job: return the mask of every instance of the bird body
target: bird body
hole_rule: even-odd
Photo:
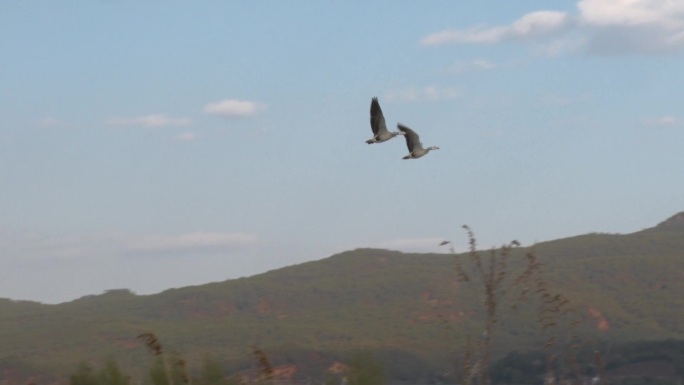
[[[410,153],[401,159],[416,159],[421,157],[425,155],[432,150],[436,150],[440,147],[434,146],[424,148],[421,142],[420,142],[418,134],[410,128],[401,124],[397,124],[399,130],[405,134],[406,142],[409,152]]]
[[[367,144],[371,144],[384,142],[398,135],[406,135],[402,132],[391,132],[387,129],[384,116],[379,104],[378,98],[374,97],[372,100],[370,110],[370,123],[373,134],[374,134],[372,138],[366,141]]]

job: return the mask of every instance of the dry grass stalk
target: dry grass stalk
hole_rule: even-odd
[[[602,385],[606,385],[607,383],[605,368],[602,357],[599,351],[597,349],[594,353],[594,357],[596,366],[597,367],[599,384]]]
[[[155,334],[150,332],[151,333],[143,333],[137,336],[137,339],[142,341],[147,347],[154,355],[163,355],[163,350],[161,344],[157,338]]]
[[[478,250],[476,238],[471,228],[464,224],[468,239],[469,248],[467,261],[471,268],[466,270],[451,241],[443,241],[440,245],[450,244],[450,252],[454,255],[457,279],[461,283],[470,282],[479,277],[485,296],[485,321],[483,336],[473,347],[469,340],[464,361],[464,371],[467,375],[463,379],[465,384],[473,383],[472,375],[476,366],[479,373],[479,385],[489,385],[488,373],[490,356],[490,346],[494,328],[499,316],[501,305],[509,293],[514,293],[516,287],[521,289],[517,298],[509,308],[514,310],[523,302],[534,301],[537,305],[537,320],[541,331],[547,335],[544,346],[547,351],[547,378],[553,378],[553,364],[559,355],[557,346],[561,341],[561,331],[566,331],[568,336],[563,345],[578,346],[577,337],[574,332],[580,320],[568,324],[562,315],[574,312],[569,300],[560,294],[551,292],[550,286],[543,274],[543,264],[538,261],[534,247],[525,254],[525,265],[521,273],[514,277],[509,274],[508,261],[514,249],[521,246],[516,240],[490,251],[488,255],[484,255]],[[572,348],[572,355],[577,350]]]
[[[180,357],[179,357],[174,361],[174,365],[178,370],[179,376],[181,380],[184,384],[190,384],[191,382],[190,378],[187,371],[186,363],[184,359]]]
[[[146,333],[143,333],[137,336],[136,339],[141,340],[146,346],[155,356],[159,356],[161,358],[167,380],[168,385],[173,385],[173,379],[171,369],[168,363],[161,344],[159,340],[154,333],[150,332]]]
[[[579,339],[575,332],[581,321],[577,319],[570,321],[565,315],[576,313],[569,299],[560,294],[552,292],[549,283],[544,277],[544,265],[537,260],[536,254],[533,249],[526,254],[527,265],[523,272],[516,278],[516,284],[524,286],[519,296],[520,301],[536,300],[537,306],[537,321],[542,332],[547,335],[544,346],[548,359],[553,356],[554,360],[547,359],[547,372],[552,374],[552,365],[557,356],[566,356],[566,367],[560,375],[564,378],[572,372],[576,379],[580,378],[575,356],[580,344]]]
[[[502,298],[510,288],[508,286],[508,259],[513,249],[519,246],[518,241],[513,241],[497,250],[493,249],[484,257],[477,247],[477,243],[474,233],[470,227],[464,224],[463,228],[467,231],[469,248],[468,261],[474,271],[472,277],[464,267],[460,258],[451,245],[450,250],[455,257],[455,264],[457,279],[460,283],[471,282],[476,277],[484,289],[485,297],[485,329],[482,334],[483,336],[473,348],[469,338],[464,361],[464,383],[469,384],[473,382],[475,377],[479,378],[478,383],[484,385],[489,384],[490,347],[492,336],[499,312],[499,307]],[[452,244],[448,240],[439,245]]]
[[[263,350],[256,346],[252,346],[252,352],[256,359],[259,367],[259,381],[272,381],[274,376],[273,368],[267,356]]]
[[[466,384],[470,384],[472,381],[473,375],[472,377],[473,371],[472,353],[473,351],[471,342],[471,338],[469,335],[467,338],[465,351],[464,352],[464,358],[463,356],[461,383]]]

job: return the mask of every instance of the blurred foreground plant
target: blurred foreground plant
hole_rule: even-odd
[[[542,265],[537,259],[534,247],[524,254],[524,264],[519,272],[513,274],[509,266],[509,260],[514,251],[521,245],[515,240],[503,245],[499,249],[494,248],[485,253],[478,250],[476,237],[470,227],[463,225],[467,233],[469,247],[466,260],[462,261],[461,255],[457,254],[452,241],[442,241],[439,246],[450,245],[450,251],[454,256],[457,283],[479,285],[484,295],[484,326],[480,337],[474,343],[471,336],[467,337],[461,368],[461,384],[472,384],[489,385],[490,381],[489,377],[492,339],[504,305],[509,304],[509,309],[515,310],[521,302],[535,301],[538,323],[541,331],[547,335],[544,347],[547,351],[547,378],[555,377],[552,365],[558,354],[551,350],[557,345],[558,336],[556,332],[559,328],[559,314],[570,312],[569,300],[559,294],[552,293],[546,280],[543,276]],[[565,330],[573,331],[578,322],[573,322]],[[572,332],[569,340],[578,339]]]

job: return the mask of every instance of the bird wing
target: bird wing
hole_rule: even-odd
[[[376,135],[382,131],[387,131],[387,129],[384,116],[379,104],[377,97],[373,97],[372,100],[370,110],[370,123],[372,130],[373,134]]]
[[[423,146],[420,142],[418,134],[410,128],[399,123],[397,126],[399,130],[405,133],[405,137],[407,145],[410,153],[415,149]]]

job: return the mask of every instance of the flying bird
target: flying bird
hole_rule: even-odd
[[[370,123],[374,136],[365,142],[368,144],[379,143],[384,142],[398,135],[406,135],[402,132],[391,132],[387,130],[384,116],[379,104],[377,97],[373,97],[372,100],[370,110]]]
[[[417,133],[408,127],[401,124],[397,124],[399,130],[404,133],[409,153],[401,159],[416,159],[421,157],[425,155],[430,151],[440,149],[436,146],[431,146],[427,148],[423,148],[423,146],[419,139],[419,137]]]

